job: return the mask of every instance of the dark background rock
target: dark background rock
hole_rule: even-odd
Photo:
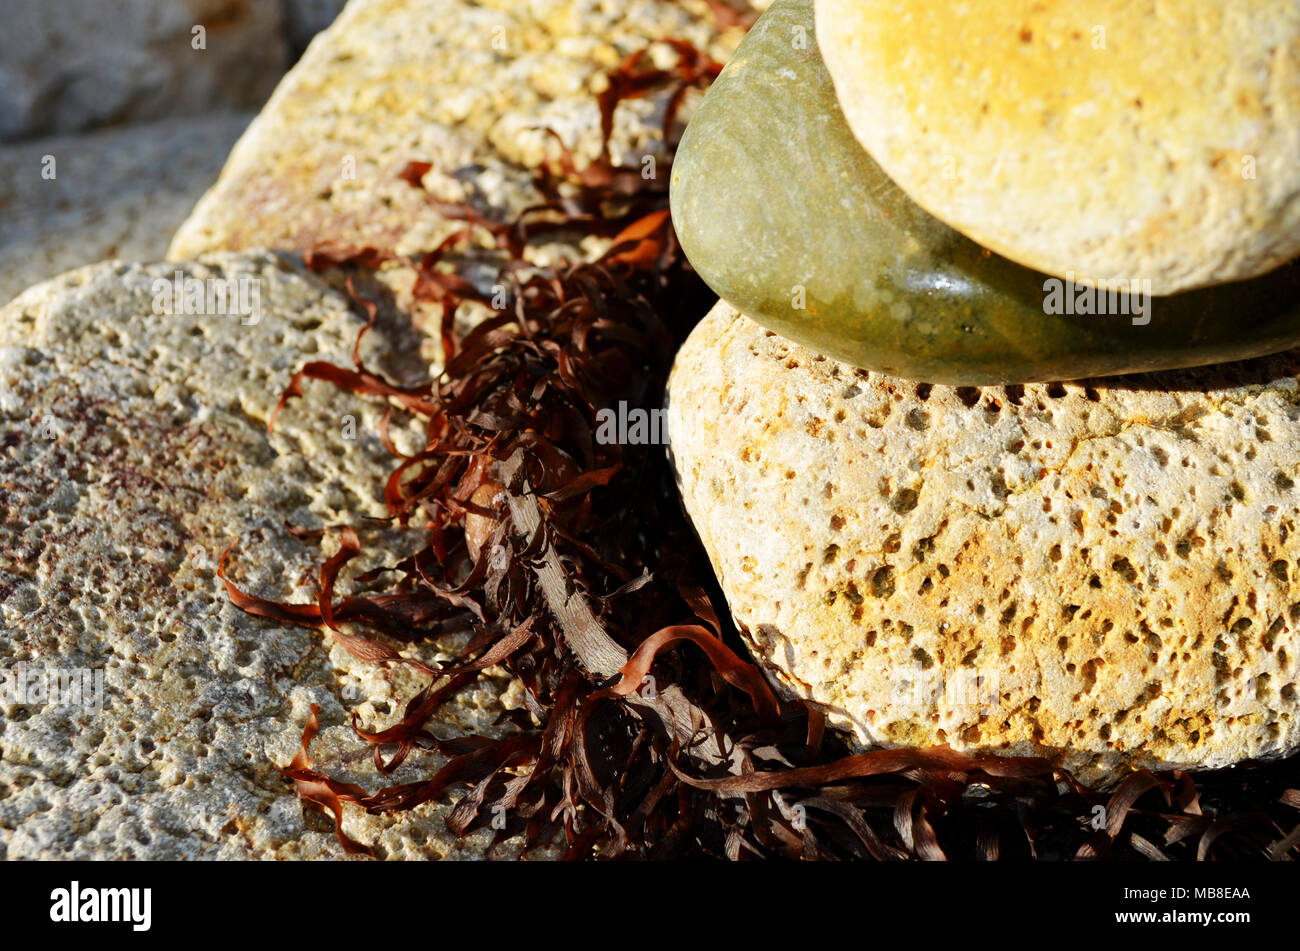
[[[211,111],[251,109],[262,105],[289,63],[280,4],[266,0],[88,0],[9,0],[4,11],[5,27],[0,33],[0,141],[85,130],[105,125],[138,122]],[[204,25],[206,49],[193,49],[194,26]]]

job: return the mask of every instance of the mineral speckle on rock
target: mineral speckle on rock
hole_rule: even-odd
[[[1129,766],[1219,767],[1246,759],[1280,757],[1300,748],[1300,495],[1295,446],[1300,439],[1300,366],[1294,353],[1200,370],[1093,381],[984,388],[921,385],[849,367],[780,338],[721,302],[683,345],[670,383],[669,436],[685,503],[749,647],[785,689],[816,702],[864,745],[930,745],[1050,756],[1088,780],[1111,781]]]
[[[183,259],[202,252],[260,246],[305,249],[325,240],[351,246],[374,245],[410,250],[432,247],[464,223],[448,220],[397,175],[410,160],[434,163],[423,184],[441,201],[468,200],[496,214],[520,212],[540,199],[531,181],[534,169],[557,154],[549,129],[575,150],[580,163],[597,157],[601,122],[595,98],[605,74],[631,53],[663,38],[684,39],[724,60],[740,39],[740,30],[720,32],[705,0],[626,2],[622,0],[539,0],[525,4],[509,0],[353,0],[292,70],[234,152],[219,182],[176,235],[169,256]],[[613,147],[615,161],[640,163],[643,156],[664,157],[660,126],[667,93],[623,104],[616,114]],[[674,54],[666,46],[651,53],[656,64],[671,66]],[[562,241],[548,253],[582,254],[582,250]]]
[[[233,152],[219,180],[177,232],[167,256],[181,260],[214,250],[374,246],[404,254],[424,252],[465,226],[464,221],[444,213],[437,203],[467,203],[488,220],[509,220],[547,200],[533,182],[540,167],[559,158],[558,139],[572,149],[579,168],[599,156],[602,122],[596,98],[610,72],[635,51],[648,50],[646,64],[669,69],[678,55],[658,39],[685,39],[721,62],[742,37],[740,28],[720,29],[705,0],[582,0],[487,0],[353,0],[292,69]],[[610,150],[613,162],[657,174],[664,166],[663,115],[671,89],[621,103],[615,111]],[[597,257],[609,247],[609,238],[551,233],[531,243],[525,255],[538,265]],[[426,357],[436,363],[440,309],[411,299],[412,270],[396,265],[380,275],[401,305],[431,332]],[[479,263],[473,248],[455,256],[467,273],[491,287],[497,276]],[[398,176],[412,160],[433,163],[416,189]],[[687,119],[699,95],[693,91],[682,106],[681,121]]]
[[[953,6],[921,0],[816,0],[816,17],[825,59],[850,127],[888,174],[918,203],[992,251],[1063,278],[1072,273],[1107,279],[1145,278],[1159,295],[1258,276],[1300,254],[1300,19],[1295,0],[1185,0],[1172,7],[1099,0],[1079,0],[1058,6],[1030,0],[974,0]]]
[[[423,684],[414,673],[359,663],[320,632],[255,618],[233,607],[214,573],[218,556],[234,541],[231,578],[251,594],[297,602],[315,598],[310,579],[334,543],[304,544],[285,525],[321,530],[385,513],[380,492],[393,463],[373,434],[384,408],[310,381],[267,436],[265,423],[291,373],[309,359],[347,364],[359,321],[342,297],[289,256],[260,249],[375,245],[407,254],[431,248],[464,223],[447,220],[427,198],[467,201],[487,217],[508,218],[538,201],[531,176],[555,149],[547,128],[561,136],[582,163],[594,157],[602,135],[596,97],[606,72],[658,38],[685,39],[722,60],[741,34],[719,29],[705,0],[485,2],[454,0],[354,0],[285,80],[230,156],[223,175],[171,242],[172,264],[108,263],[75,271],[22,293],[0,315],[0,656],[38,671],[76,665],[105,675],[102,712],[32,702],[8,704],[0,725],[0,855],[6,857],[279,858],[341,855],[330,822],[304,810],[290,783],[272,768],[295,754],[310,704],[320,704],[323,729],[310,750],[319,769],[370,788],[428,777],[440,760],[418,752],[392,776],[379,776],[347,720],[354,709],[364,726],[388,727]],[[457,840],[445,829],[446,802],[385,819],[348,807],[343,829],[385,858],[483,857],[492,831]],[[408,272],[378,274],[362,292],[383,302],[384,319],[362,346],[367,365],[397,380],[421,380],[438,357],[391,317],[411,282]],[[256,280],[261,319],[159,315],[154,308],[155,281]],[[493,735],[500,712],[522,706],[520,691],[489,669],[479,683],[440,709],[434,731]],[[621,104],[614,119],[613,160],[634,163],[665,154],[660,128],[666,93]],[[530,250],[538,263],[599,255],[609,242],[560,241]],[[349,566],[361,573],[411,541],[394,532]],[[433,162],[422,192],[397,176],[412,160]],[[445,658],[461,645],[453,641],[406,648],[428,663]],[[659,66],[672,66],[672,50],[659,43],[647,55]],[[403,452],[420,446],[416,433],[393,434]],[[475,261],[455,259],[460,272],[478,281]]]
[[[294,539],[286,525],[320,529],[385,510],[378,492],[391,461],[373,433],[383,409],[317,383],[286,408],[269,438],[265,423],[285,382],[306,356],[346,364],[360,321],[345,301],[285,256],[211,255],[200,263],[143,265],[112,262],[75,271],[25,292],[0,313],[0,667],[32,673],[86,670],[102,674],[102,709],[6,691],[0,711],[0,858],[301,858],[342,855],[330,822],[308,812],[274,765],[290,762],[312,702],[321,705],[323,730],[311,750],[320,767],[372,788],[423,777],[438,766],[437,758],[418,753],[392,777],[380,777],[348,721],[354,709],[364,723],[387,726],[422,684],[409,670],[390,671],[356,661],[319,631],[258,619],[231,605],[215,571],[221,552],[237,541],[230,568],[240,586],[262,596],[307,602],[322,550]],[[481,857],[491,832],[459,841],[445,829],[446,804],[433,804],[387,819],[348,808],[344,829],[388,858]],[[178,270],[184,279],[258,281],[261,318],[254,324],[227,316],[158,315],[155,282],[173,280]],[[491,674],[441,710],[439,730],[489,732],[510,695]],[[381,327],[367,336],[362,353],[373,365],[399,369],[406,341]],[[414,542],[396,533],[371,539],[382,553]],[[418,446],[419,433],[398,427],[394,436],[407,452]],[[412,647],[427,663],[450,655],[436,645]]]

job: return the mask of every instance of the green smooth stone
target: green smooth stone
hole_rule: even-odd
[[[1149,299],[1149,323],[1136,326],[1130,316],[1047,315],[1044,311],[1046,274],[1016,264],[979,246],[918,207],[888,178],[853,136],[838,106],[831,80],[816,49],[811,0],[778,0],[755,25],[701,103],[682,139],[672,170],[671,203],[673,221],[688,259],[716,293],[766,328],[844,362],[917,380],[962,385],[1047,381],[1195,366],[1262,355],[1300,345],[1300,259],[1254,280]],[[795,307],[800,286],[805,308]]]

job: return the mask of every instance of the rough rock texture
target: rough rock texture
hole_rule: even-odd
[[[432,247],[464,224],[445,218],[397,175],[412,160],[434,163],[423,184],[441,201],[469,201],[490,217],[510,216],[538,203],[540,197],[532,183],[533,169],[559,154],[547,128],[576,150],[580,165],[597,156],[601,123],[595,97],[606,72],[657,38],[682,38],[724,60],[741,37],[738,28],[720,32],[705,0],[529,0],[353,0],[290,72],[233,152],[220,179],[175,236],[168,256],[179,260],[212,250],[235,250],[255,246],[306,249],[325,242],[342,246],[373,245],[409,253]],[[664,157],[660,126],[667,92],[619,105],[612,146],[615,160],[640,165],[643,156]],[[537,262],[601,253],[608,243],[557,241],[534,250]],[[677,61],[667,46],[654,46],[653,61],[668,67]],[[394,289],[410,285],[409,270],[392,277]]]
[[[231,573],[243,587],[263,596],[310,600],[303,573],[319,564],[323,551],[292,538],[285,522],[317,529],[383,512],[378,491],[389,464],[372,430],[380,409],[312,382],[267,436],[265,419],[303,355],[346,363],[359,322],[342,300],[291,261],[267,255],[212,255],[201,265],[101,263],[28,290],[0,313],[0,668],[99,669],[105,680],[102,712],[9,696],[0,707],[0,858],[298,858],[342,855],[329,822],[303,810],[290,784],[270,764],[290,761],[311,702],[321,704],[324,729],[313,750],[317,762],[373,789],[385,784],[346,719],[355,706],[363,723],[388,725],[419,685],[414,676],[358,663],[318,632],[254,618],[232,607],[214,573],[216,558],[236,540]],[[444,828],[445,805],[432,804],[394,819],[375,819],[349,806],[345,828],[386,857],[477,857],[485,853],[487,832],[458,845]],[[230,316],[157,316],[153,309],[155,279],[171,277],[177,267],[195,278],[255,278],[260,289],[260,320],[252,325]],[[503,702],[500,678],[490,676],[445,711],[440,729],[490,731]],[[370,360],[408,378],[423,366],[400,363],[392,353],[412,353],[405,340],[382,326],[365,341]],[[395,781],[429,775],[438,758],[417,753]],[[394,534],[390,552],[414,541]],[[402,430],[399,445],[413,449],[412,433]]]
[[[150,261],[164,257],[170,236],[219,174],[224,157],[252,117],[245,113],[219,113],[190,119],[174,119],[81,135],[60,136],[0,147],[0,264],[0,304],[6,303],[24,289],[73,268],[111,258]],[[53,156],[54,179],[43,177],[47,156]]]
[[[745,638],[782,686],[819,703],[863,744],[928,745],[1046,754],[1089,779],[1111,780],[1126,765],[1218,767],[1251,757],[1276,758],[1300,748],[1300,457],[1300,359],[1296,352],[1208,369],[1080,383],[977,388],[916,385],[837,363],[772,334],[722,303],[699,325],[679,355],[670,385],[669,429],[683,496]]]
[[[826,60],[849,123],[862,143],[894,180],[924,208],[994,251],[1042,271],[1104,279],[1151,279],[1156,295],[1256,276],[1300,254],[1300,10],[1294,0],[1180,0],[1075,0],[1069,4],[1028,0],[974,0],[954,6],[924,0],[816,0],[817,26]]]
[[[287,65],[281,4],[264,0],[96,0],[6,0],[4,29],[0,31],[0,141],[84,130],[109,123],[136,122],[219,109],[234,110],[260,107]],[[203,25],[205,48],[195,49],[194,26]]]

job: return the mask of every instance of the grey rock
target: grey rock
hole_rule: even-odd
[[[429,775],[441,760],[419,752],[391,778],[381,778],[347,721],[352,708],[370,726],[388,726],[421,683],[413,674],[360,664],[318,632],[253,617],[233,607],[214,572],[223,549],[238,542],[229,567],[236,582],[256,595],[303,602],[313,596],[302,579],[326,554],[291,537],[285,523],[319,529],[383,512],[380,486],[390,463],[373,432],[382,410],[318,382],[288,406],[268,438],[266,420],[286,381],[305,357],[347,363],[359,321],[343,300],[286,256],[214,255],[194,265],[101,263],[32,288],[0,311],[0,667],[8,671],[99,671],[103,677],[102,703],[51,703],[51,696],[0,694],[0,858],[310,858],[342,855],[329,822],[305,813],[290,784],[272,766],[291,760],[311,703],[320,704],[324,729],[311,750],[319,766],[372,789]],[[349,806],[345,829],[390,858],[478,857],[485,853],[489,831],[458,842],[445,829],[446,804],[432,803],[397,817],[373,817]],[[155,281],[185,276],[257,281],[261,307],[256,324],[225,316],[161,316],[154,311]],[[434,731],[487,731],[505,704],[517,705],[498,670],[445,709]],[[407,380],[421,366],[405,362],[410,346],[397,329],[367,336],[365,359]],[[366,565],[415,541],[396,532],[372,536]],[[425,660],[447,656],[455,643],[412,647]],[[398,428],[396,439],[407,452],[419,444],[414,430]],[[355,417],[356,439],[348,439],[347,416]]]
[[[287,54],[280,3],[267,0],[75,0],[7,0],[0,37],[0,141],[80,131],[112,123],[137,122],[208,111],[250,109],[261,105],[286,67]],[[197,50],[196,26],[204,27],[203,48]]]
[[[0,304],[6,303],[23,289],[74,268],[112,258],[146,261],[163,259],[171,235],[219,173],[227,153],[252,117],[246,113],[216,113],[195,118],[169,119],[122,128],[33,140],[0,148],[0,213],[5,223],[0,235]]]

